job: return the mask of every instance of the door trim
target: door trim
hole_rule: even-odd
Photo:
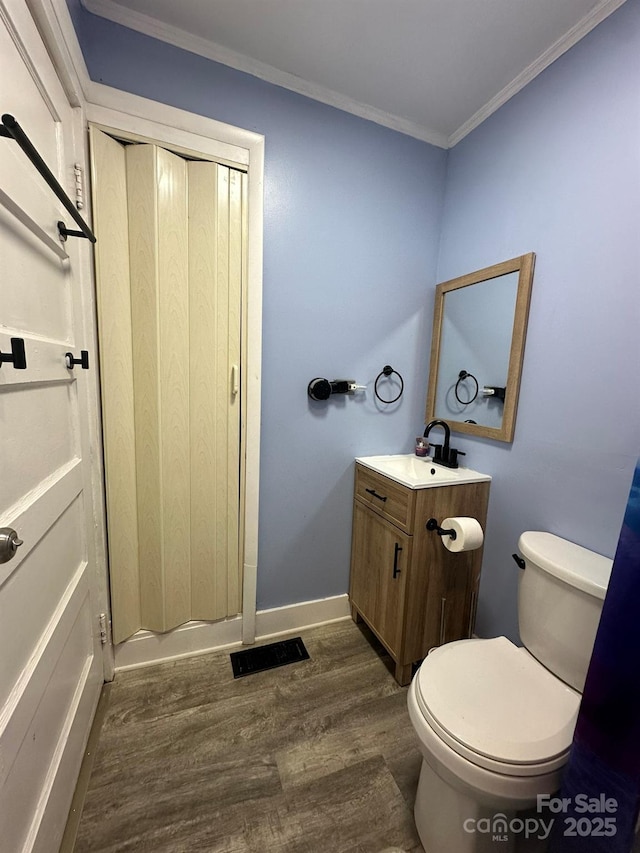
[[[26,0],[37,23],[70,102],[82,110],[85,133],[83,166],[86,174],[88,167],[86,128],[88,121],[127,133],[142,135],[169,146],[177,146],[236,163],[248,171],[248,224],[245,369],[246,401],[244,428],[245,477],[243,528],[243,590],[242,643],[251,643],[255,641],[258,543],[261,377],[264,148],[265,140],[263,135],[195,114],[94,82],[90,79],[65,0]],[[102,564],[103,583],[107,589],[106,556]],[[96,385],[93,405],[99,408],[99,397]],[[104,470],[100,464],[99,482],[104,485]]]

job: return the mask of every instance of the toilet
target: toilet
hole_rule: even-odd
[[[423,756],[414,811],[416,826],[426,853],[476,853],[487,850],[509,851],[523,848],[516,814],[536,807],[538,794],[553,794],[559,790],[562,768],[566,763],[613,560],[546,532],[524,532],[517,543],[525,563],[519,579],[518,606],[519,627],[523,648],[504,637],[460,640],[432,649],[414,676],[408,694],[409,713]]]

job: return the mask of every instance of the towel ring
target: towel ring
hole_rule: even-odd
[[[397,402],[403,394],[404,388],[404,382],[402,376],[389,365],[386,365],[376,378],[374,385],[374,390],[376,398],[381,402],[385,404],[391,404]],[[400,382],[400,390],[396,397],[390,400],[387,400],[381,397],[378,391],[378,383],[382,377],[388,378],[393,374],[395,374],[398,378]]]
[[[456,399],[461,405],[465,406],[470,404],[478,397],[479,387],[476,377],[465,370],[460,370],[458,378],[454,390]],[[475,393],[466,401],[460,398],[459,393],[459,384],[467,379],[471,379],[475,384]]]

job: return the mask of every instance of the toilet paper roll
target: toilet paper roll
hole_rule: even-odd
[[[441,522],[441,528],[446,530],[453,529],[456,534],[455,539],[450,536],[442,536],[443,545],[451,552],[463,552],[475,550],[483,545],[483,530],[478,520],[472,517],[452,517],[446,518]]]

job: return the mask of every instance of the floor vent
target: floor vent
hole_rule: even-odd
[[[292,663],[308,659],[310,657],[301,638],[295,638],[237,652],[231,653],[230,657],[234,675],[237,678]]]

